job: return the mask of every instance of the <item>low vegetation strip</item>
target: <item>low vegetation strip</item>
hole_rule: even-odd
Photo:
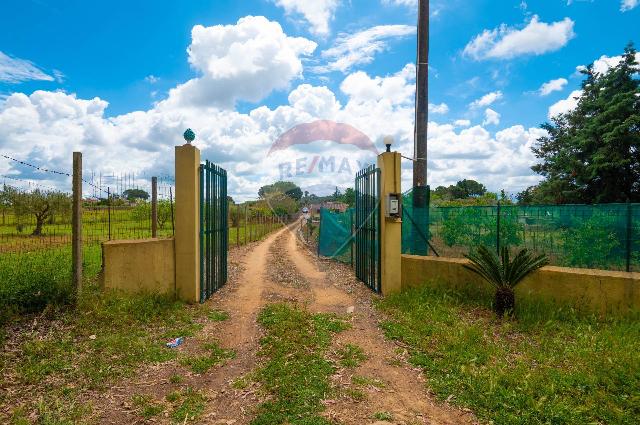
[[[599,321],[595,318],[579,316],[574,311],[521,305],[516,312],[517,320],[498,320],[488,309],[491,300],[478,298],[470,300],[470,296],[424,287],[382,300],[379,307],[390,319],[382,324],[387,336],[407,345],[411,355],[411,362],[425,371],[430,389],[440,398],[472,409],[482,419],[501,424],[585,424],[589,423],[616,424],[636,424],[640,413],[640,322],[636,320]]]
[[[77,423],[92,410],[85,397],[89,391],[103,391],[111,384],[132,375],[141,364],[165,362],[179,357],[178,350],[167,349],[163,343],[172,338],[192,335],[203,326],[199,323],[207,313],[203,306],[189,307],[165,297],[150,295],[127,296],[114,293],[102,293],[96,288],[89,287],[83,292],[74,308],[50,309],[33,321],[14,323],[7,330],[7,337],[0,352],[0,369],[4,372],[0,386],[0,423],[25,423],[29,417],[40,423]]]
[[[266,359],[264,364],[256,373],[255,377],[262,385],[267,394],[268,399],[259,406],[256,418],[252,421],[253,425],[290,424],[329,424],[330,422],[320,415],[323,409],[322,400],[328,399],[332,392],[330,379],[335,370],[335,365],[326,358],[333,335],[346,329],[347,324],[333,315],[325,314],[312,314],[301,308],[285,304],[273,304],[266,307],[259,315],[259,323],[266,329],[266,335],[262,340],[260,354]]]

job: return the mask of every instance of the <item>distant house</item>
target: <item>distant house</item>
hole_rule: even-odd
[[[320,203],[312,204],[309,206],[309,210],[312,215],[320,214],[320,209],[323,208],[327,209],[331,211],[343,213],[349,208],[348,204],[340,202],[327,201]]]

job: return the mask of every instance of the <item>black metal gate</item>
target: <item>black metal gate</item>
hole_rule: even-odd
[[[373,290],[381,293],[381,275],[380,265],[381,247],[379,242],[380,236],[380,170],[373,165],[357,172],[355,183],[356,201],[355,224],[355,270],[357,278],[363,282]]]
[[[228,219],[227,182],[227,171],[207,161],[200,165],[200,291],[200,301],[204,302],[227,282]]]

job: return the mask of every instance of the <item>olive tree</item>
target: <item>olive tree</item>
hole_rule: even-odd
[[[46,223],[52,220],[55,214],[68,214],[71,210],[72,201],[70,195],[57,191],[43,191],[37,189],[32,192],[13,192],[11,201],[16,217],[20,218],[32,215],[35,219],[36,225],[32,233],[33,236],[39,236],[43,234],[43,228]]]

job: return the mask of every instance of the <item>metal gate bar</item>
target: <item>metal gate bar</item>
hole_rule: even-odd
[[[201,269],[200,276],[200,299],[202,303],[210,298],[212,294],[221,288],[227,281],[228,218],[227,185],[227,174],[225,170],[207,160],[204,164],[200,164],[200,265]]]
[[[381,273],[380,266],[381,246],[379,242],[380,236],[380,169],[372,165],[357,173],[355,182],[356,200],[355,227],[355,268],[357,278],[377,293],[381,292]]]

